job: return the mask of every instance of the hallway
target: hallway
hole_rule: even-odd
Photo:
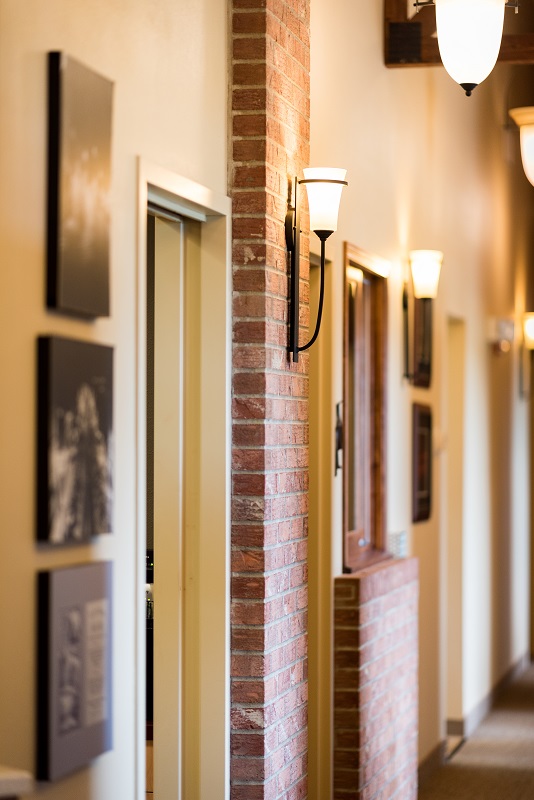
[[[470,739],[460,748],[447,764],[436,772],[419,790],[419,800],[511,800],[532,800],[534,796],[534,667],[532,664],[501,696],[493,709]]]

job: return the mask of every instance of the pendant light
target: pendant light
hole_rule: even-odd
[[[497,61],[502,37],[506,0],[435,0],[437,33],[439,49],[443,65],[449,74],[465,91],[467,96],[471,95],[473,89],[489,75]]]

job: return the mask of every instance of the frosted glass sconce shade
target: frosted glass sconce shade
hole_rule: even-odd
[[[523,328],[524,344],[527,349],[532,350],[534,349],[534,313],[526,313],[523,318]]]
[[[439,49],[443,65],[451,77],[465,89],[467,95],[490,74],[498,58],[502,35],[506,0],[435,0],[437,33]]]
[[[307,168],[303,170],[304,178],[300,183],[305,184],[307,189],[310,218],[310,230],[315,231],[327,231],[331,233],[337,230],[338,214],[342,191],[345,182],[346,170],[334,168]]]
[[[410,252],[409,256],[410,260],[414,291],[415,298],[435,298],[437,294],[440,273],[443,256],[442,251],[430,250],[415,250]]]
[[[509,114],[520,129],[520,141],[522,162],[525,173],[530,183],[534,185],[534,107],[521,107],[510,110]]]

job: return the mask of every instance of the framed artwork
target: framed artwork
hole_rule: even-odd
[[[429,519],[431,512],[432,478],[432,416],[430,406],[414,403],[413,408],[413,466],[412,470],[413,480],[413,504],[412,521],[417,522]]]
[[[112,713],[111,692],[112,562],[97,562],[91,564],[38,573],[37,640],[37,779],[54,781],[86,765],[89,761],[112,747]]]
[[[48,54],[48,92],[49,98],[48,143],[47,303],[50,308],[90,318],[109,315],[110,302],[109,281],[110,206],[112,121],[112,83],[64,53],[52,52]]]
[[[413,355],[413,384],[418,387],[429,388],[431,381],[432,355],[432,300],[428,298],[414,298],[414,318],[413,341],[414,352]]]
[[[112,531],[113,392],[113,349],[108,346],[57,337],[38,337],[37,539],[54,545],[86,541],[96,535]]]

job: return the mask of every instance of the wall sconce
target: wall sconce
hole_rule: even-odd
[[[522,162],[525,173],[530,183],[534,185],[534,107],[521,107],[509,110],[509,114],[520,130],[520,142]]]
[[[467,96],[471,95],[473,89],[489,75],[495,65],[498,57],[502,39],[505,7],[512,7],[518,12],[519,0],[415,0],[416,9],[428,5],[435,5],[438,46],[442,62],[447,72],[465,91]]]
[[[347,170],[332,168],[305,168],[303,180],[294,179],[294,206],[290,206],[285,219],[286,245],[291,257],[290,314],[289,320],[290,328],[290,338],[289,349],[294,362],[298,362],[298,353],[308,349],[315,341],[318,335],[321,323],[324,293],[325,245],[326,240],[337,228],[338,211],[343,187],[349,184],[344,180]],[[317,320],[313,337],[304,345],[300,347],[298,341],[299,331],[299,314],[300,306],[299,289],[300,267],[300,206],[298,192],[299,184],[305,184],[307,189],[310,218],[310,230],[314,231],[321,242],[321,279]]]
[[[524,314],[523,319],[523,339],[525,348],[529,350],[534,350],[534,313],[530,312]]]
[[[427,388],[430,386],[431,372],[432,338],[432,300],[436,298],[443,256],[442,251],[428,250],[414,250],[409,253],[413,290],[412,303],[410,300],[407,283],[405,283],[403,293],[404,358],[404,377],[415,385]],[[410,351],[412,351],[413,361],[410,366]],[[416,308],[416,301],[420,302]]]
[[[491,344],[493,351],[496,355],[502,355],[510,352],[515,336],[515,324],[513,319],[505,318],[497,318],[493,317],[488,320],[487,327],[487,341]]]
[[[531,375],[531,354],[534,349],[534,313],[525,313],[523,316],[523,323],[522,327],[523,333],[520,358],[520,396],[527,400],[530,395]]]

